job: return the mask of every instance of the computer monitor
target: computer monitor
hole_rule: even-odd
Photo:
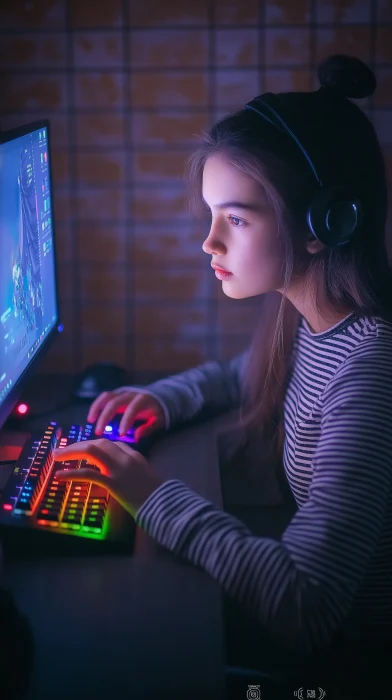
[[[27,381],[59,330],[59,315],[54,230],[54,218],[52,190],[50,140],[50,126],[48,121],[43,120],[0,134],[0,429],[14,407]]]

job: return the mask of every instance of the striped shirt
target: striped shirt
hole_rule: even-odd
[[[285,399],[284,469],[298,508],[279,541],[256,536],[241,522],[197,494],[179,479],[168,480],[155,490],[136,513],[136,523],[159,543],[204,570],[264,626],[276,641],[296,650],[311,652],[330,642],[338,631],[353,639],[391,637],[392,605],[392,325],[378,318],[361,318],[351,315],[326,332],[314,334],[303,317],[300,322],[294,344],[294,364]],[[167,428],[195,416],[206,406],[219,413],[239,406],[242,369],[247,357],[246,352],[225,363],[211,362],[151,384],[145,390],[159,400],[165,411]]]

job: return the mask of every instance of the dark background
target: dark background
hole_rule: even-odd
[[[53,140],[54,196],[62,316],[65,327],[41,367],[43,373],[76,373],[89,363],[108,359],[126,367],[137,384],[211,360],[231,357],[248,344],[261,299],[231,300],[225,296],[210,267],[210,258],[200,249],[209,229],[193,222],[187,210],[182,174],[185,159],[195,145],[195,136],[223,114],[236,109],[261,91],[316,89],[315,65],[325,56],[337,52],[352,53],[372,65],[380,84],[374,98],[358,101],[376,125],[391,174],[392,163],[392,0],[177,0],[38,0],[34,1],[2,0],[0,7],[0,129],[6,129],[44,116],[51,120]]]

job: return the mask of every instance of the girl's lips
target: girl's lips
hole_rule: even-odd
[[[232,274],[231,272],[223,268],[221,268],[215,265],[216,264],[211,264],[211,267],[219,272],[220,272],[228,274]]]
[[[215,269],[215,274],[218,279],[223,280],[227,280],[233,276],[233,273],[219,270],[220,269]]]

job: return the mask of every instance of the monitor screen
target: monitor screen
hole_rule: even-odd
[[[9,139],[6,134],[1,134],[0,151],[0,410],[18,382],[40,352],[51,332],[58,322],[57,294],[53,237],[53,213],[49,153],[49,126],[46,122],[40,129],[36,124],[25,134],[23,129],[11,133],[21,134]]]

